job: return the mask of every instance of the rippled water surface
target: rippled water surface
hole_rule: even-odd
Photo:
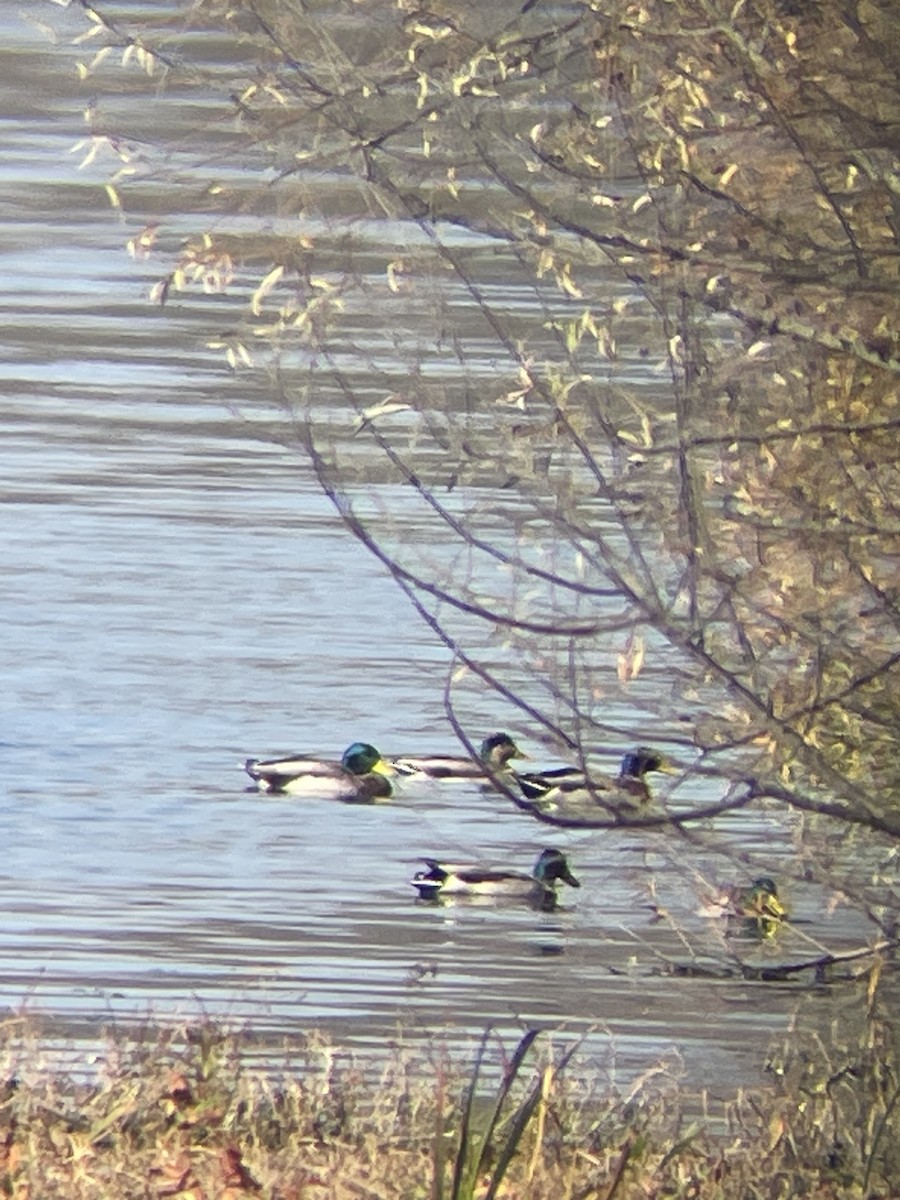
[[[5,333],[0,460],[3,626],[0,982],[7,1007],[25,1007],[87,1034],[107,1021],[216,1013],[273,1037],[324,1024],[341,1037],[376,1047],[401,1029],[411,1035],[444,1029],[463,1039],[489,1021],[511,1030],[530,1023],[563,1023],[630,1072],[665,1057],[722,1084],[752,1076],[765,1045],[799,999],[793,987],[669,977],[663,961],[688,957],[679,927],[721,963],[728,953],[720,928],[697,915],[696,878],[725,876],[731,865],[642,833],[549,833],[511,809],[505,798],[469,786],[408,783],[393,804],[367,807],[268,797],[247,791],[243,758],[300,749],[335,754],[360,737],[389,752],[456,751],[442,711],[447,657],[380,567],[346,535],[300,454],[266,440],[252,415],[266,416],[263,397],[242,390],[204,343],[216,332],[214,315],[197,299],[159,310],[145,300],[152,276],[123,253],[126,232],[69,149],[82,133],[72,48],[47,40],[5,5],[2,29],[10,63],[2,78],[5,152],[0,170],[2,316]],[[528,867],[549,837],[566,849],[583,886],[550,915],[519,907],[422,906],[407,885],[419,855],[443,852]],[[793,944],[745,949],[761,960],[808,953],[811,937],[839,946],[860,935],[842,907],[823,915],[822,897],[795,887]],[[756,816],[737,828],[750,864],[778,867],[791,835],[772,818]],[[475,737],[509,719],[494,699],[465,712]],[[412,544],[432,537],[412,512],[402,535]],[[829,1007],[827,993],[806,1003]]]

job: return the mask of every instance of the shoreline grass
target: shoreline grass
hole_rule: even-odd
[[[578,1069],[579,1042],[529,1031],[513,1046],[486,1030],[469,1066],[435,1054],[427,1068],[410,1051],[394,1050],[375,1071],[348,1060],[324,1037],[312,1033],[286,1048],[282,1064],[265,1073],[248,1065],[247,1038],[208,1021],[192,1027],[116,1035],[75,1074],[50,1070],[42,1058],[41,1030],[13,1018],[4,1022],[0,1095],[0,1194],[22,1200],[173,1197],[177,1200],[236,1200],[250,1195],[278,1200],[325,1197],[443,1200],[505,1197],[564,1200],[682,1197],[686,1200],[777,1200],[805,1196],[823,1200],[888,1200],[900,1175],[900,1085],[897,1029],[882,1009],[878,973],[856,985],[865,1018],[852,1033],[838,1021],[827,1035],[794,1029],[770,1054],[769,1086],[735,1093],[717,1130],[698,1116],[704,1097],[651,1071],[624,1091],[610,1091]]]

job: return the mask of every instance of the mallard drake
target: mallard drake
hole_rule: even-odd
[[[768,876],[759,876],[750,885],[725,887],[714,896],[706,899],[698,910],[700,915],[718,920],[726,918],[728,934],[757,939],[773,937],[789,919],[787,909],[778,896],[775,880]]]
[[[641,747],[624,755],[619,775],[615,777],[585,772],[576,768],[564,767],[536,773],[513,773],[514,779],[525,799],[545,805],[558,804],[605,806],[615,807],[620,804],[632,805],[649,801],[652,797],[644,775],[653,771],[670,772],[674,769],[662,753],[646,747]]]
[[[726,894],[726,912],[729,924],[729,931],[743,937],[760,940],[774,937],[788,920],[787,910],[779,898],[774,880],[768,876],[760,876],[747,887],[731,887]]]
[[[400,774],[438,779],[487,779],[485,765],[494,773],[503,773],[512,758],[525,759],[529,758],[507,733],[497,732],[485,738],[479,750],[479,762],[465,756],[443,755],[424,756],[406,755],[389,759],[390,763]]]
[[[730,891],[732,914],[750,920],[765,921],[784,921],[787,916],[787,910],[778,897],[775,881],[769,875],[756,878],[748,887],[735,887]]]
[[[362,802],[388,798],[393,794],[389,777],[394,771],[374,747],[366,743],[354,742],[344,753],[339,764],[303,756],[296,756],[269,760],[247,759],[244,768],[262,791]]]
[[[552,907],[556,904],[558,882],[563,881],[575,888],[580,888],[580,881],[572,874],[565,855],[559,849],[542,850],[531,874],[503,869],[488,869],[470,864],[449,863],[427,858],[423,860],[428,869],[417,873],[410,882],[424,900],[436,900],[443,896],[508,898],[527,901],[539,907]]]
[[[697,910],[701,917],[726,918],[732,925],[739,924],[741,931],[751,935],[770,934],[788,919],[787,909],[781,901],[772,876],[762,875],[745,887],[738,886],[721,888],[717,894],[708,898]]]

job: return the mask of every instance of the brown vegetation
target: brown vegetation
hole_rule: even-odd
[[[5,1024],[7,1082],[0,1097],[0,1190],[16,1200],[84,1200],[109,1197],[232,1200],[251,1195],[279,1200],[326,1197],[432,1198],[552,1197],[556,1200],[678,1198],[685,1200],[779,1200],[811,1195],[823,1200],[887,1200],[900,1167],[900,1087],[897,1030],[880,1015],[877,972],[856,1000],[856,1019],[828,1038],[791,1035],[770,1061],[774,1082],[766,1091],[741,1092],[725,1105],[684,1089],[652,1069],[621,1094],[601,1091],[584,1077],[576,1045],[555,1056],[529,1033],[490,1076],[453,1063],[432,1045],[367,1067],[349,1061],[322,1038],[307,1038],[277,1068],[262,1071],[247,1064],[251,1043],[209,1025],[161,1034],[117,1035],[97,1058],[89,1080],[39,1069],[35,1045],[15,1020]],[[498,1049],[487,1034],[481,1052]]]

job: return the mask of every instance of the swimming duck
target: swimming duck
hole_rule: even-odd
[[[779,898],[774,880],[768,876],[760,876],[747,887],[734,887],[728,890],[726,901],[729,931],[742,937],[762,940],[772,938],[781,930],[788,919],[787,910]]]
[[[732,895],[734,909],[741,917],[769,917],[779,921],[787,917],[787,910],[778,897],[778,890],[771,875],[762,875],[751,883],[749,888],[734,888]]]
[[[514,773],[514,779],[526,800],[548,805],[561,803],[575,805],[587,803],[589,807],[624,804],[631,806],[649,801],[652,797],[644,775],[652,771],[670,772],[674,769],[661,753],[645,746],[624,755],[618,777],[587,773],[577,768],[563,767],[537,773]]]
[[[392,797],[392,787],[389,777],[394,771],[374,747],[366,743],[354,742],[344,753],[340,763],[324,761],[304,756],[297,756],[269,760],[247,759],[244,768],[261,790],[294,795],[301,795],[354,802],[364,802]]]
[[[542,908],[553,908],[556,902],[558,881],[563,881],[575,888],[580,888],[580,881],[572,874],[565,855],[559,849],[544,849],[537,859],[532,874],[502,869],[487,869],[471,864],[445,863],[429,858],[423,859],[429,870],[418,872],[410,882],[418,890],[420,898],[434,900],[446,896],[509,898],[523,900]]]
[[[731,890],[730,897],[733,914],[752,921],[768,921],[777,922],[785,920],[787,916],[787,910],[778,897],[775,881],[770,876],[760,876],[747,887],[736,887]]]
[[[503,773],[512,758],[527,759],[528,755],[521,751],[508,733],[499,732],[484,738],[479,751],[480,762],[468,757],[449,755],[417,756],[413,755],[394,758],[390,760],[392,766],[403,775],[422,776],[434,779],[487,779],[483,763],[495,773]]]
[[[717,919],[726,918],[728,934],[758,940],[773,937],[789,919],[786,908],[778,896],[775,882],[770,876],[760,876],[747,886],[732,886],[721,889],[716,896],[707,898],[698,910],[701,915]]]

